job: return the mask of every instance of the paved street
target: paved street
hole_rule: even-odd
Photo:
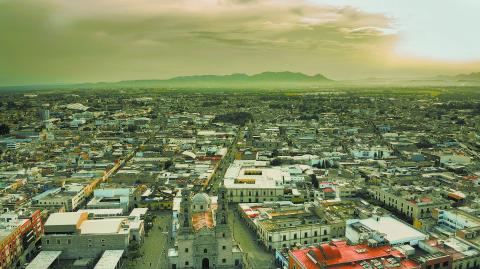
[[[140,250],[143,256],[132,261],[128,261],[124,268],[129,269],[167,269],[166,253],[168,246],[167,241],[169,237],[168,232],[170,230],[171,220],[171,211],[163,211],[159,213],[157,212],[151,212],[152,214],[155,213],[157,217],[154,222],[154,226],[149,232],[147,237],[145,237],[145,241],[143,245]],[[169,229],[165,230],[166,225]]]
[[[248,264],[244,268],[267,269],[272,268],[276,268],[274,264],[274,254],[267,251],[260,245],[256,241],[256,237],[254,234],[241,219],[239,215],[234,213],[235,211],[235,207],[230,205],[229,212],[229,218],[230,226],[234,235],[235,240],[239,243],[244,252],[247,257]]]

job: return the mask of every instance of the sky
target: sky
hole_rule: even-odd
[[[480,72],[480,38],[478,27],[480,23],[480,1],[475,0],[177,0],[0,0],[0,85],[13,85],[113,81],[136,79],[160,79],[186,75],[246,73],[251,74],[267,71],[292,71],[313,74],[320,73],[332,79],[345,80],[375,77],[423,77],[475,72]]]

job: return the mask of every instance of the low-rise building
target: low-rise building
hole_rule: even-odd
[[[51,207],[63,207],[67,211],[73,211],[79,208],[78,207],[85,203],[86,196],[85,198],[86,185],[82,184],[75,183],[71,183],[59,188],[48,190],[32,198],[32,204],[48,208]]]
[[[377,216],[379,215],[369,218],[360,220],[356,219],[348,220],[347,222],[346,235],[347,239],[355,244],[361,243],[365,243],[374,241],[376,244],[385,245],[385,244],[393,246],[402,245],[418,245],[418,242],[424,240],[428,239],[428,235],[416,230],[408,224],[390,216]]]
[[[285,201],[271,202],[244,204],[239,204],[239,210],[249,226],[255,231],[259,239],[267,250],[276,250],[297,245],[305,245],[329,241],[332,237],[332,234],[338,232],[338,227],[328,222],[326,218],[322,218],[317,215],[312,207],[308,208],[304,204],[298,205]]]
[[[143,220],[134,220],[138,223],[133,223],[126,217],[115,217],[99,219],[89,219],[87,212],[68,212],[66,213],[55,213],[50,216],[45,224],[45,235],[42,241],[42,249],[52,251],[62,251],[61,259],[94,258],[98,257],[104,250],[126,250],[132,238],[132,234],[136,233],[143,234]]]
[[[7,212],[0,215],[0,269],[15,268],[20,262],[22,255],[24,259],[28,259],[33,251],[36,242],[40,239],[43,234],[43,225],[41,218],[40,211],[37,211],[31,212],[22,212],[22,214],[15,212]]]
[[[289,269],[315,269],[319,268],[326,269],[351,269],[374,268],[416,269],[420,268],[417,263],[406,258],[404,254],[398,250],[393,249],[389,246],[385,246],[373,247],[365,244],[357,245],[350,245],[345,241],[334,241],[330,243],[325,243],[318,246],[289,251]]]
[[[400,213],[414,222],[426,218],[431,218],[434,209],[446,209],[450,206],[451,202],[441,197],[423,194],[416,195],[418,194],[403,193],[400,189],[384,188],[377,188],[369,190],[373,198]]]

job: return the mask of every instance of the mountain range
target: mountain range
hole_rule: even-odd
[[[415,86],[476,86],[480,85],[480,72],[475,73],[454,75],[452,76],[440,75],[435,77],[415,78],[394,79],[382,78],[376,78],[348,81],[336,81],[328,78],[321,74],[312,75],[296,72],[269,72],[250,75],[242,73],[238,73],[227,75],[204,75],[182,76],[166,79],[138,80],[129,80],[114,82],[82,83],[72,84],[55,84],[0,87],[0,90],[7,91],[27,91],[45,89],[99,89],[157,88],[173,89],[190,88],[210,88],[215,89],[219,88],[246,89],[278,89],[301,88],[307,89],[312,88],[336,86],[340,87],[345,86],[349,87],[354,86],[368,85],[373,86],[393,86],[398,85],[414,87]]]
[[[267,72],[251,75],[240,73],[225,75],[207,75],[181,76],[163,80],[129,80],[117,82],[105,83],[94,83],[78,84],[79,87],[110,87],[114,88],[119,87],[127,88],[132,87],[138,88],[149,87],[165,87],[170,88],[195,87],[216,88],[229,87],[237,88],[276,87],[281,87],[304,86],[328,83],[332,83],[333,81],[320,74],[311,76],[301,73],[287,72]]]

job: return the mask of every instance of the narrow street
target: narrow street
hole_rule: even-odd
[[[248,227],[243,221],[240,216],[240,215],[236,213],[236,205],[229,206],[229,222],[234,238],[243,250],[245,257],[246,263],[243,267],[248,269],[252,268],[259,269],[265,269],[276,268],[275,265],[274,253],[269,252],[260,245],[257,241],[257,236]]]
[[[166,253],[169,247],[169,234],[171,223],[172,211],[167,211],[155,212],[151,211],[150,213],[154,214],[158,217],[154,220],[154,224],[146,237],[144,243],[140,249],[141,257],[127,261],[124,267],[126,269],[167,269],[168,265],[166,257]]]

